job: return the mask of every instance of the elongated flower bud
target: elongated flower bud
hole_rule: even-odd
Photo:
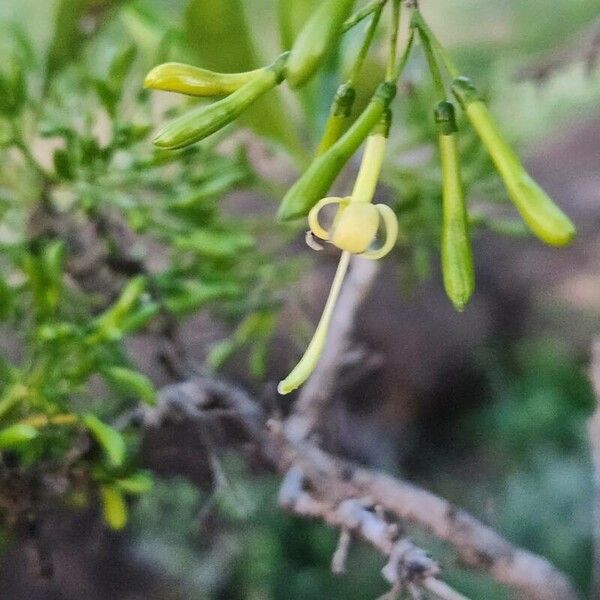
[[[435,117],[438,130],[438,140],[441,163],[443,187],[443,220],[441,238],[441,253],[444,287],[449,298],[457,310],[462,311],[473,294],[475,283],[473,259],[460,165],[454,108],[450,102],[441,102],[436,109]]]
[[[209,97],[229,95],[256,78],[260,70],[237,73],[219,73],[182,63],[168,62],[157,66],[148,73],[144,81],[144,87],[151,89],[173,92],[198,97]]]
[[[567,245],[575,235],[575,227],[571,221],[538,184],[533,181],[526,171],[519,158],[505,140],[473,84],[469,79],[462,77],[454,81],[452,87],[455,95],[461,103],[469,120],[487,149],[497,169],[505,184],[509,196],[530,229],[538,238],[550,245],[559,246]]]
[[[239,117],[254,101],[280,83],[283,78],[283,67],[285,63],[285,56],[282,57],[270,67],[261,70],[247,83],[230,95],[212,104],[194,109],[168,124],[158,133],[154,140],[155,145],[162,148],[175,149],[184,147],[197,142],[211,135]]]
[[[356,93],[354,88],[345,84],[341,84],[337,91],[331,108],[329,117],[326,123],[324,132],[317,150],[317,155],[321,155],[333,145],[342,135],[352,110],[355,101]]]
[[[344,166],[371,132],[379,123],[383,114],[396,93],[396,88],[394,84],[387,82],[381,84],[370,103],[344,135],[324,153],[316,158],[309,167],[290,189],[283,200],[278,213],[279,220],[290,220],[307,215],[310,210],[321,198],[325,197],[332,184]]]
[[[341,33],[341,29],[344,22],[349,15],[355,0],[322,0],[299,34],[292,48],[287,70],[287,79],[291,86],[299,87],[306,83],[313,75],[336,42]]]

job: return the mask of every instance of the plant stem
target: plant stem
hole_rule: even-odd
[[[434,52],[432,46],[428,31],[422,27],[422,20],[417,18],[416,26],[419,30],[420,37],[422,41],[429,69],[433,82],[438,101],[441,102],[446,100],[446,92],[444,83],[438,63]]]
[[[353,86],[360,73],[369,49],[373,41],[374,35],[380,19],[382,11],[382,6],[379,6],[373,11],[371,20],[365,34],[363,42],[355,60],[348,80],[346,85]]]
[[[342,26],[342,33],[345,33],[354,27],[370,15],[376,11],[381,11],[387,2],[389,0],[373,0],[364,7],[349,17]]]
[[[30,166],[30,167],[34,169],[38,176],[50,183],[56,183],[56,177],[44,169],[35,158],[27,145],[20,136],[14,138],[14,145],[20,152]]]
[[[406,65],[408,61],[414,40],[414,31],[411,27],[408,34],[408,39],[404,50],[400,58],[397,63],[393,77],[393,81],[397,82],[403,72]]]
[[[413,23],[419,30],[429,41],[442,60],[446,69],[452,78],[455,79],[460,76],[460,71],[456,64],[445,49],[429,26],[423,18],[420,12],[417,9],[413,17]]]
[[[393,0],[391,15],[391,31],[390,38],[389,55],[386,73],[386,81],[392,81],[396,71],[397,51],[398,37],[401,12],[401,0]]]

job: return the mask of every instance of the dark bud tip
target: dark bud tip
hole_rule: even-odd
[[[356,96],[355,88],[344,83],[338,87],[334,100],[332,114],[336,116],[348,117],[350,115]]]
[[[444,135],[450,135],[457,131],[456,116],[454,105],[450,102],[444,101],[438,104],[434,112],[434,117],[438,132]]]
[[[375,97],[381,98],[384,102],[386,106],[389,105],[396,95],[397,87],[395,83],[387,81],[379,85],[375,94]]]
[[[452,90],[455,96],[463,107],[475,101],[481,101],[483,97],[470,78],[464,76],[460,76],[453,81],[452,86]]]

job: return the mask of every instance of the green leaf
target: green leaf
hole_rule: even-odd
[[[114,486],[109,484],[100,486],[101,501],[102,505],[102,512],[105,523],[113,530],[120,530],[124,528],[128,520],[128,510],[127,505],[121,491]]]
[[[71,156],[68,150],[63,148],[58,148],[54,151],[53,158],[54,169],[57,175],[64,180],[72,180],[74,177],[73,163],[71,159]]]
[[[32,426],[24,424],[16,424],[0,430],[0,450],[14,449],[19,447],[37,437],[38,431]]]
[[[139,495],[146,493],[152,488],[154,481],[151,475],[148,472],[140,471],[128,477],[115,481],[115,486],[122,492],[126,494]]]
[[[82,417],[82,421],[104,452],[110,465],[115,468],[122,466],[126,455],[126,445],[123,436],[117,431],[102,421],[92,414],[87,414]]]
[[[221,72],[237,72],[251,70],[273,61],[263,61],[258,56],[249,32],[241,0],[190,0],[185,16],[185,28],[188,44],[193,52],[192,60],[196,60],[201,67]],[[297,135],[284,108],[282,100],[277,90],[273,90],[255,103],[244,115],[244,121],[257,132],[282,144],[293,154],[298,154],[300,146]]]
[[[67,66],[78,57],[87,39],[91,37],[84,27],[82,22],[88,13],[93,13],[94,23],[99,24],[109,16],[117,6],[121,4],[126,0],[107,0],[99,5],[98,0],[58,0],[55,11],[54,26],[54,33],[49,47],[47,59],[45,89],[47,89],[54,75]]]
[[[60,0],[56,6],[54,35],[48,51],[47,64],[47,82],[57,72],[73,60],[79,52],[84,40],[84,36],[81,26],[81,21],[92,0]]]
[[[127,368],[117,366],[114,366],[103,369],[102,373],[106,380],[116,388],[124,393],[132,395],[140,399],[147,404],[151,406],[156,405],[157,399],[156,391],[153,384],[145,375]]]
[[[178,248],[184,250],[192,250],[204,256],[215,258],[223,258],[234,257],[254,246],[254,240],[250,234],[243,231],[223,231],[198,228],[186,237],[178,238],[174,241],[174,245]]]
[[[242,288],[233,282],[209,283],[188,280],[180,283],[172,293],[168,294],[164,302],[166,309],[175,314],[179,315],[195,311],[204,305],[210,302],[221,299],[229,299],[239,297],[242,292]]]

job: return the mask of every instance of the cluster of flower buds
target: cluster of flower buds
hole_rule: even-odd
[[[451,89],[491,157],[506,186],[508,194],[528,226],[544,242],[554,245],[566,245],[574,235],[573,224],[529,176],[516,155],[504,140],[472,82],[461,76],[421,16],[415,2],[410,3],[411,16],[402,56],[397,55],[402,0],[373,0],[352,15],[354,0],[322,0],[295,39],[290,52],[283,54],[270,66],[245,73],[223,74],[176,63],[168,63],[152,69],[145,81],[146,87],[196,96],[222,97],[211,104],[194,109],[168,124],[155,138],[154,143],[161,148],[177,149],[201,140],[238,118],[254,101],[286,79],[293,88],[303,86],[315,73],[345,31],[365,19],[370,20],[350,78],[338,88],[315,158],[283,198],[277,216],[282,221],[308,217],[310,247],[320,248],[313,235],[343,251],[324,311],[313,338],[300,362],[277,388],[282,395],[297,389],[312,373],[323,350],[332,314],[352,255],[373,259],[383,258],[395,245],[399,230],[396,215],[389,206],[372,203],[380,175],[391,124],[390,106],[396,94],[397,82],[410,53],[415,32],[420,36],[438,95],[435,117],[442,174],[442,204],[441,259],[445,289],[455,307],[462,311],[474,292],[475,280],[468,217],[460,165],[457,122],[454,105],[447,96],[439,61],[444,64],[454,80]],[[350,123],[355,96],[353,81],[373,40],[382,12],[388,4],[391,17],[389,56],[385,79],[377,88],[366,108]],[[344,167],[363,144],[365,148],[353,191],[348,197],[329,197],[330,188]],[[327,228],[322,225],[322,214],[328,206],[336,206],[336,212],[331,225]]]
[[[502,135],[476,87],[469,78],[462,76],[418,11],[414,12],[411,25],[419,32],[437,93],[440,101],[435,110],[443,184],[443,219],[441,235],[441,260],[445,290],[457,310],[462,311],[472,295],[475,287],[475,279],[468,220],[460,168],[460,160],[457,137],[458,133],[454,106],[446,94],[446,88],[440,69],[440,62],[444,65],[452,78],[451,90],[490,157],[507,190],[508,195],[532,233],[545,243],[556,246],[564,246],[571,241],[576,231],[571,221],[528,174],[518,157]]]

